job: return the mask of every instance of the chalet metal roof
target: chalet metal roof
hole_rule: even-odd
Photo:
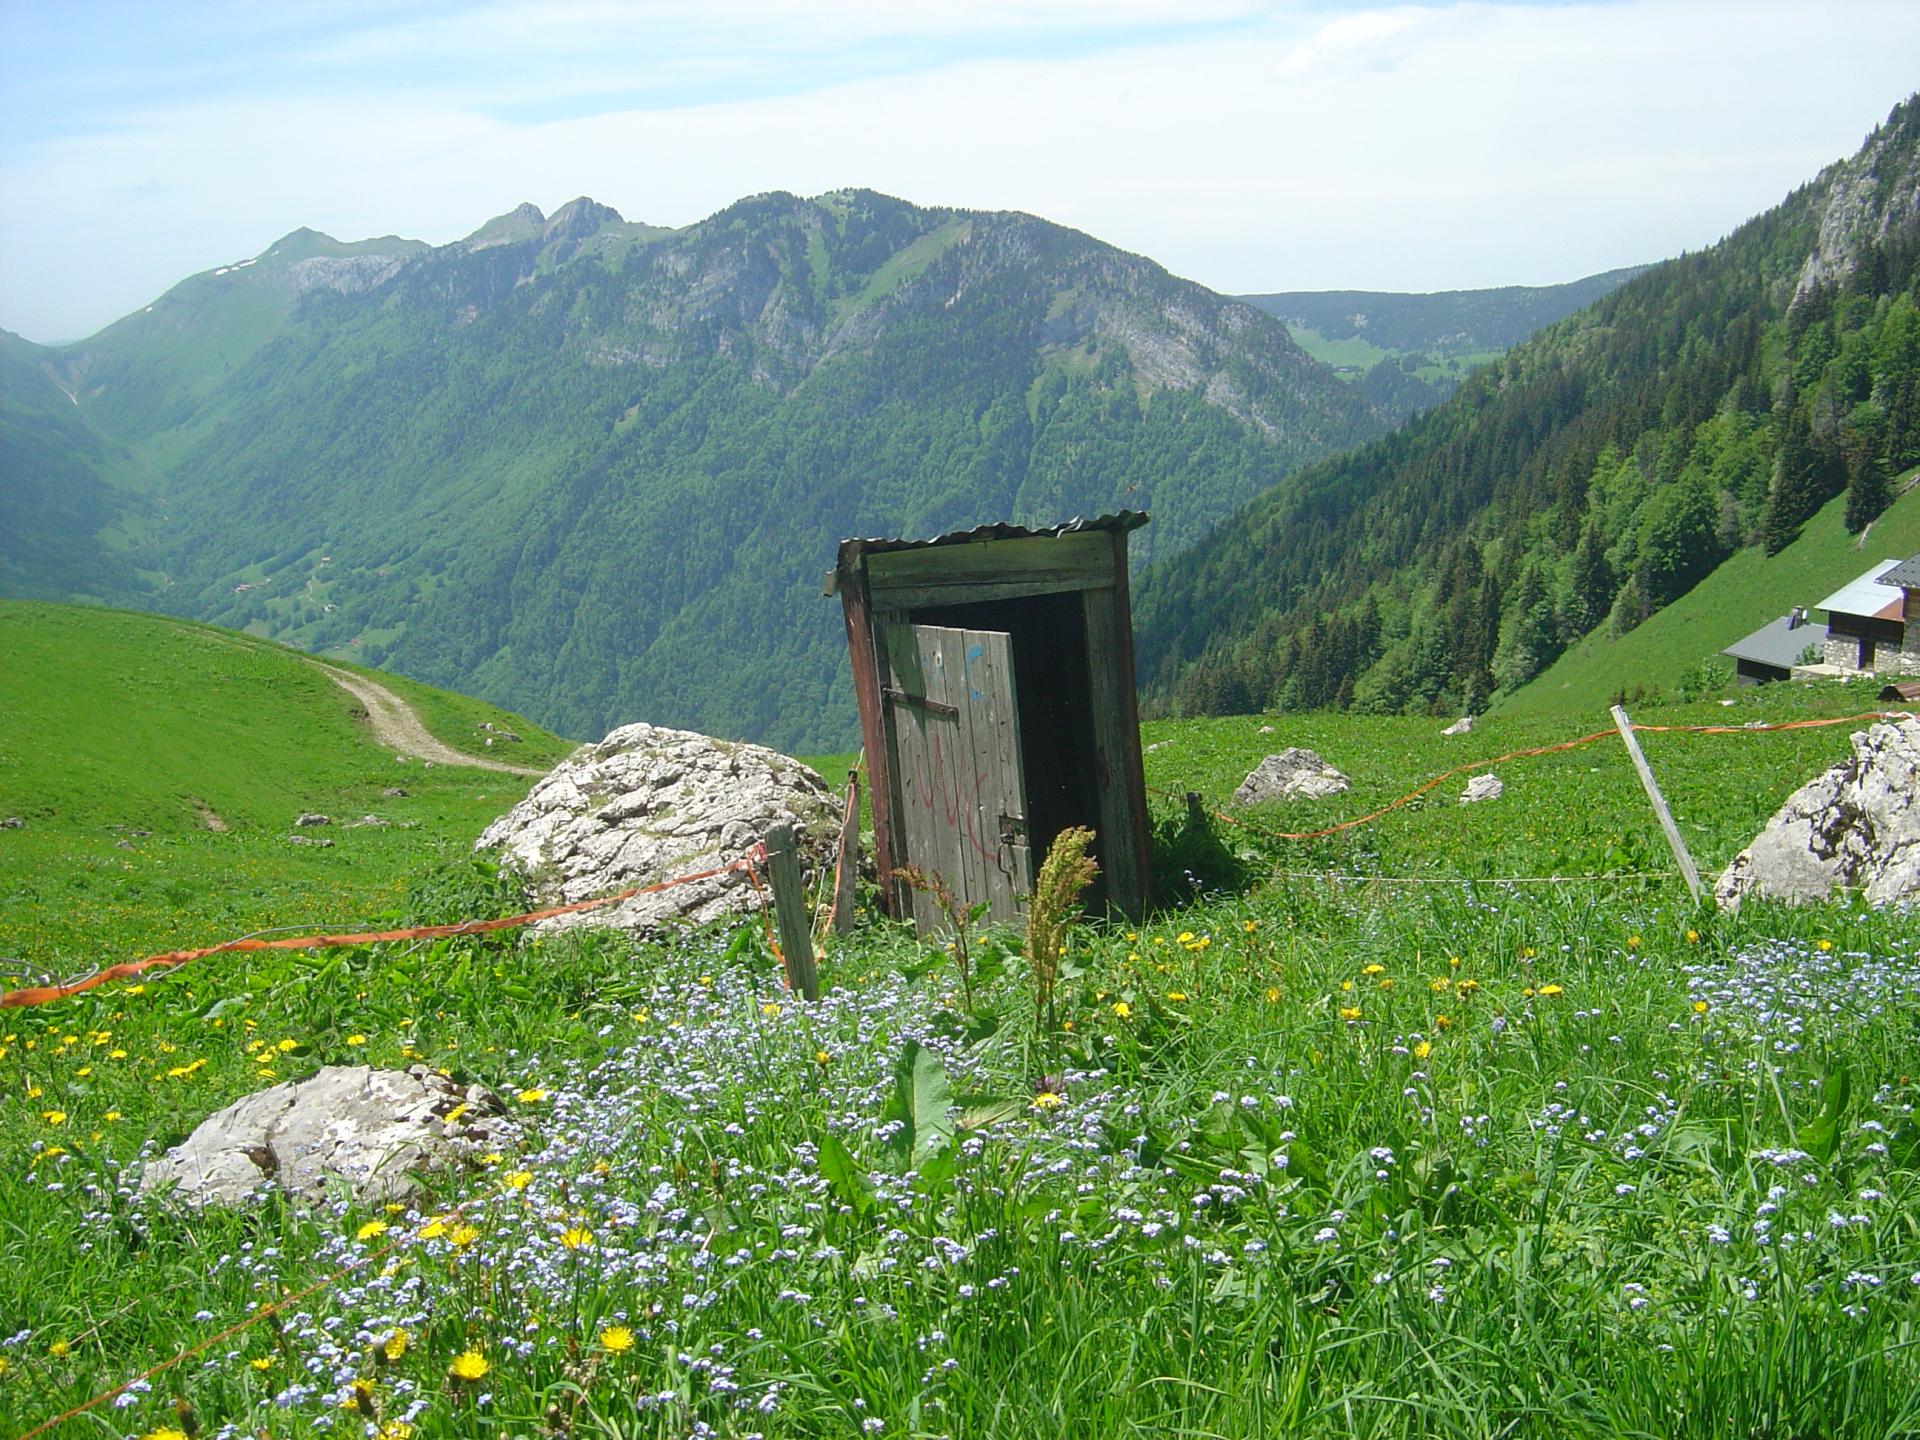
[[[1920,589],[1920,553],[1898,564],[1879,578],[1882,585],[1898,586],[1907,589]]]
[[[854,538],[841,541],[837,557],[843,566],[863,555],[1005,539],[1050,538],[1086,531],[1129,532],[1147,524],[1150,518],[1145,512],[1123,511],[1090,518],[1079,517],[1048,527],[1033,528],[1006,522],[996,522],[924,539],[892,538]]]
[[[1819,603],[1818,608],[1834,613],[1899,621],[1904,615],[1904,593],[1898,586],[1885,583],[1884,577],[1902,564],[1898,560],[1883,561]]]
[[[1796,626],[1791,624],[1791,616],[1782,616],[1719,652],[1729,657],[1789,669],[1796,664],[1808,645],[1818,645],[1826,638],[1827,626],[1805,621]]]

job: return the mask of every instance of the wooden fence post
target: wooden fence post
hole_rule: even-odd
[[[832,902],[832,931],[837,934],[850,934],[853,929],[860,835],[860,786],[859,769],[849,770],[847,807],[839,840],[835,891]]]
[[[1205,830],[1208,826],[1208,818],[1200,792],[1189,791],[1184,793],[1189,826]]]
[[[1663,798],[1656,781],[1635,737],[1632,724],[1623,707],[1616,705],[1611,708],[1611,714],[1683,875],[1696,905],[1702,898],[1702,886],[1696,866]]]
[[[790,989],[809,1002],[818,1000],[819,993],[807,899],[799,864],[794,826],[783,822],[770,828],[765,838],[769,886],[772,892],[776,924]]]

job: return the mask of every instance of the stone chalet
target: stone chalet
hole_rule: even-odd
[[[1786,616],[1781,617],[1719,652],[1735,661],[1738,684],[1745,685],[1787,680],[1810,648],[1823,658],[1827,629],[1810,621],[1804,607],[1797,606]]]
[[[1832,673],[1920,674],[1920,554],[1901,561],[1887,559],[1819,603],[1828,616],[1822,671]]]

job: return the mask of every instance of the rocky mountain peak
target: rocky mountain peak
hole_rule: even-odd
[[[1805,261],[1795,289],[1795,301],[1819,285],[1843,280],[1853,272],[1871,247],[1920,227],[1920,96],[1903,102],[1868,138],[1858,154],[1827,168],[1821,177],[1828,190],[1820,206],[1820,227],[1815,246]]]

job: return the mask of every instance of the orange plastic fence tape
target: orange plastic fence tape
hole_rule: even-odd
[[[1527,748],[1453,767],[1435,776],[1386,805],[1364,815],[1313,830],[1296,832],[1283,832],[1266,829],[1217,810],[1210,812],[1225,823],[1275,840],[1304,840],[1322,838],[1373,822],[1427,793],[1454,776],[1510,761],[1571,750],[1615,736],[1618,731],[1609,728],[1556,744]],[[1637,732],[1716,734],[1751,734],[1832,726],[1877,719],[1908,718],[1908,711],[1874,711],[1845,716],[1751,725],[1651,725],[1636,723],[1631,727]],[[1157,789],[1153,792],[1167,798],[1180,798],[1171,792]]]
[[[409,1237],[403,1234],[375,1249],[364,1252],[317,1280],[274,1301],[261,1303],[240,1320],[165,1359],[128,1380],[36,1425],[19,1436],[19,1440],[32,1440],[193,1357],[203,1353],[270,1316],[338,1283],[342,1278],[365,1269],[408,1242]],[[473,1202],[471,1198],[443,1212],[448,1219],[460,1216]]]
[[[765,857],[764,845],[757,844],[743,856],[718,867],[634,887],[604,897],[492,919],[367,932],[282,937],[273,939],[247,938],[196,949],[171,951],[117,964],[80,979],[48,986],[26,988],[0,994],[0,1008],[26,1007],[64,999],[118,979],[128,978],[153,969],[171,969],[215,954],[246,951],[316,949],[488,933],[616,904],[639,895],[655,893],[731,872],[745,870],[759,888],[753,865]]]

